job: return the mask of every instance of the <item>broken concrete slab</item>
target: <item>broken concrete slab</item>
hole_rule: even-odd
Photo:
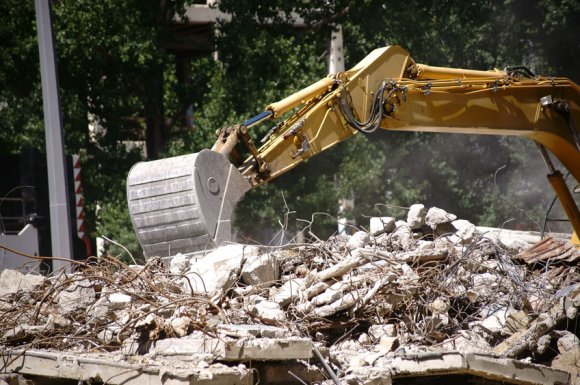
[[[542,239],[542,234],[539,232],[513,230],[481,226],[476,226],[476,231],[486,238],[500,242],[505,245],[512,247],[515,249],[519,249],[518,252],[529,246],[538,242]],[[569,240],[569,235],[567,235],[567,236]]]
[[[310,384],[322,384],[325,378],[324,373],[316,366],[308,362],[300,360],[295,361],[291,360],[281,361],[253,362],[252,367],[257,372],[260,384],[275,385],[284,385],[305,383]],[[302,382],[297,382],[297,378],[299,378]]]
[[[217,326],[218,332],[227,336],[241,338],[256,337],[279,338],[285,337],[288,333],[288,329],[285,328],[267,325],[255,324],[250,325],[248,324],[221,324]]]
[[[219,291],[228,290],[237,279],[243,264],[246,259],[259,254],[259,247],[240,244],[233,244],[220,247],[212,251],[202,258],[196,261],[192,261],[186,273],[185,274],[188,282],[183,282],[185,288],[188,289],[190,284],[194,292],[213,295]]]
[[[283,338],[265,338],[243,339],[236,340],[228,337],[218,338],[212,338],[197,333],[183,338],[172,338],[155,341],[150,353],[154,355],[171,356],[189,356],[199,354],[212,354],[217,360],[226,361],[242,361],[259,360],[263,361],[280,360],[309,359],[313,357],[313,344],[310,339],[297,337]]]
[[[0,275],[0,297],[9,294],[13,294],[20,290],[27,292],[34,291],[46,281],[46,277],[34,274],[24,274],[16,270],[4,269]]]
[[[426,353],[400,356],[393,359],[390,363],[390,375],[394,378],[401,376],[446,374],[457,373],[472,374],[480,377],[514,384],[555,385],[568,384],[570,380],[570,375],[564,371],[556,370],[545,366],[528,363],[512,359],[503,359],[486,355],[471,353],[464,354],[457,352],[443,352],[441,353]]]
[[[220,364],[213,364],[206,367],[193,366],[182,363],[157,361],[151,359],[144,361],[134,360],[133,364],[124,360],[123,356],[107,354],[89,354],[59,353],[29,350],[3,351],[0,356],[5,364],[3,370],[10,372],[50,379],[66,379],[86,383],[104,383],[114,385],[187,385],[191,384],[202,385],[246,385],[253,382],[253,372],[242,365],[231,367]]]

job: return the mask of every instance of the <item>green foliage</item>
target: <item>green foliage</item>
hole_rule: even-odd
[[[108,199],[102,203],[98,210],[97,226],[99,230],[99,236],[104,236],[113,242],[106,241],[105,246],[110,254],[119,258],[124,262],[129,264],[133,263],[132,259],[143,262],[144,258],[136,238],[133,232],[129,231],[132,227],[126,202],[125,196],[115,199]],[[122,248],[118,244],[123,246]]]
[[[221,0],[219,9],[232,15],[231,22],[219,24],[213,45],[219,60],[214,60],[209,52],[203,55],[179,55],[169,48],[174,37],[171,26],[176,14],[182,14],[188,0],[159,1],[119,0],[64,0],[52,3],[61,92],[61,101],[67,153],[81,153],[88,230],[92,236],[105,234],[139,254],[128,216],[124,195],[126,175],[131,165],[144,158],[140,149],[129,149],[126,140],[146,140],[149,159],[193,152],[212,146],[217,128],[241,122],[262,111],[265,106],[326,76],[329,35],[339,23],[344,31],[346,68],[355,64],[375,48],[394,43],[405,47],[417,61],[433,65],[485,69],[524,64],[536,72],[578,78],[580,3],[570,0],[529,1],[525,0],[460,1],[410,0],[401,3],[374,0],[296,1]],[[497,226],[515,217],[507,226],[534,228],[552,194],[544,181],[542,164],[532,143],[513,138],[382,132],[367,136],[358,135],[296,168],[272,183],[250,192],[237,210],[239,235],[267,243],[273,232],[257,234],[256,228],[286,229],[290,235],[315,219],[310,229],[321,238],[335,232],[339,198],[354,197],[355,208],[346,214],[364,226],[368,215],[400,215],[400,208],[416,202],[439,206],[477,223]],[[44,148],[42,105],[33,1],[3,0],[0,4],[0,150],[4,153],[17,153],[24,147]],[[254,129],[251,134],[257,140],[271,127],[265,124]],[[88,123],[101,125],[104,129],[89,136]],[[192,125],[184,124],[188,106],[193,108]],[[293,26],[294,19],[304,20],[303,27]],[[101,208],[98,221],[94,214],[98,202]]]

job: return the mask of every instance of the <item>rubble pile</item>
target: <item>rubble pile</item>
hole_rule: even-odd
[[[562,241],[547,239],[528,251],[528,243],[503,241],[479,232],[474,225],[440,209],[413,204],[405,221],[389,217],[371,218],[369,229],[308,244],[268,248],[250,245],[228,245],[202,255],[177,255],[167,264],[154,257],[144,265],[126,265],[110,256],[80,264],[76,273],[44,277],[5,270],[0,279],[0,350],[45,349],[80,352],[108,352],[160,356],[196,356],[207,365],[248,360],[310,359],[320,354],[321,372],[330,373],[351,384],[369,376],[369,370],[389,367],[398,356],[413,354],[454,351],[517,359],[544,364],[577,374],[580,355],[578,335],[578,310],[580,306],[580,251]]]

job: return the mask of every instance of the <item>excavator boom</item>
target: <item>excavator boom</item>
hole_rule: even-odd
[[[580,136],[574,124],[580,116],[580,91],[577,85],[568,79],[539,77],[522,67],[509,68],[504,71],[482,71],[436,67],[415,63],[405,50],[396,45],[375,50],[349,71],[333,74],[278,102],[269,105],[263,113],[239,125],[222,129],[212,151],[205,150],[197,154],[137,164],[131,171],[128,180],[128,197],[131,216],[139,240],[147,256],[158,255],[165,256],[207,248],[229,239],[229,219],[237,201],[251,188],[267,182],[285,173],[302,162],[359,132],[370,133],[379,128],[387,130],[524,136],[536,141],[548,167],[548,179],[555,189],[572,224],[576,234],[580,234],[580,216],[578,209],[559,172],[553,167],[548,150],[580,181]],[[289,114],[262,139],[263,145],[257,148],[248,130],[262,121],[282,117]],[[251,155],[235,168],[227,158],[238,142],[243,142]]]

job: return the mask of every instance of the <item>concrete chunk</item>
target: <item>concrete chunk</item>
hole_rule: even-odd
[[[178,337],[182,337],[188,334],[189,329],[193,322],[191,318],[184,316],[182,317],[174,317],[169,320],[169,324],[174,335]]]
[[[305,289],[305,280],[301,278],[291,279],[285,282],[281,287],[276,289],[272,291],[271,297],[274,301],[282,306],[286,306],[291,302],[299,298],[300,293]]]
[[[286,314],[278,303],[271,301],[260,301],[251,306],[251,312],[262,320],[264,321],[275,322],[277,323],[286,321]]]
[[[383,335],[380,339],[380,340],[379,344],[380,348],[387,352],[395,350],[399,345],[399,341],[397,337],[392,337],[385,335]]]
[[[369,327],[368,332],[369,336],[376,342],[380,340],[382,336],[395,337],[397,336],[396,326],[393,324],[385,324],[381,325],[373,325]]]
[[[351,286],[346,282],[339,281],[333,284],[327,289],[322,293],[312,298],[311,303],[315,306],[319,306],[331,303],[337,300],[343,296],[344,291],[348,290]]]
[[[391,232],[396,228],[395,224],[396,220],[392,217],[371,217],[370,220],[370,224],[369,229],[371,234],[378,235],[384,232]]]
[[[401,249],[406,250],[409,248],[413,240],[412,238],[411,229],[407,222],[401,221],[396,221],[396,229],[388,236],[394,246],[400,247]]]
[[[425,217],[425,223],[434,230],[439,225],[450,223],[458,218],[454,214],[448,213],[444,210],[436,207],[431,207],[428,211]]]
[[[497,333],[501,332],[506,324],[509,309],[505,308],[501,308],[494,312],[486,318],[481,322],[481,326],[493,333]]]
[[[277,258],[275,254],[269,253],[271,254],[265,254],[249,257],[242,267],[241,276],[243,282],[248,285],[259,285],[262,287],[272,286],[279,278],[279,266]]]
[[[240,272],[243,263],[247,258],[258,255],[259,247],[238,244],[221,247],[211,252],[204,257],[190,264],[189,268],[185,275],[191,284],[194,291],[198,293],[205,293],[212,295],[222,290],[228,290],[236,280]],[[189,289],[189,284],[184,282],[185,289]]]
[[[562,354],[573,353],[580,359],[580,339],[574,334],[570,332],[566,331],[561,331],[559,332],[562,336],[557,340],[558,351]]]
[[[369,243],[370,239],[370,234],[365,231],[358,231],[352,235],[349,239],[347,243],[347,247],[351,250],[364,247],[365,245]]]
[[[172,256],[169,263],[169,267],[170,273],[175,274],[183,274],[187,269],[189,265],[191,257],[189,257],[183,254],[179,253],[173,256]]]
[[[470,331],[462,330],[459,336],[455,336],[441,343],[438,349],[453,351],[459,351],[463,353],[476,353],[489,354],[492,350],[491,346],[483,336],[474,331],[468,330]]]
[[[472,242],[476,233],[476,226],[470,222],[466,220],[458,219],[460,220],[455,220],[450,223],[458,230],[454,235],[455,238],[451,239],[453,242],[463,244],[468,244]]]
[[[9,294],[13,294],[20,290],[27,292],[33,291],[40,286],[46,281],[45,277],[40,275],[28,274],[25,275],[20,272],[15,270],[5,269],[0,275],[0,297]]]
[[[58,299],[58,304],[62,313],[64,314],[86,309],[95,303],[95,291],[91,282],[87,279],[83,279],[75,281],[59,294]]]
[[[512,309],[508,313],[506,319],[505,327],[503,331],[506,334],[512,334],[518,331],[522,331],[527,329],[529,325],[530,321],[529,317],[525,311],[521,310],[517,311]]]
[[[410,206],[407,217],[407,223],[411,229],[420,229],[425,223],[425,214],[426,216],[425,206],[422,204],[414,204]]]

